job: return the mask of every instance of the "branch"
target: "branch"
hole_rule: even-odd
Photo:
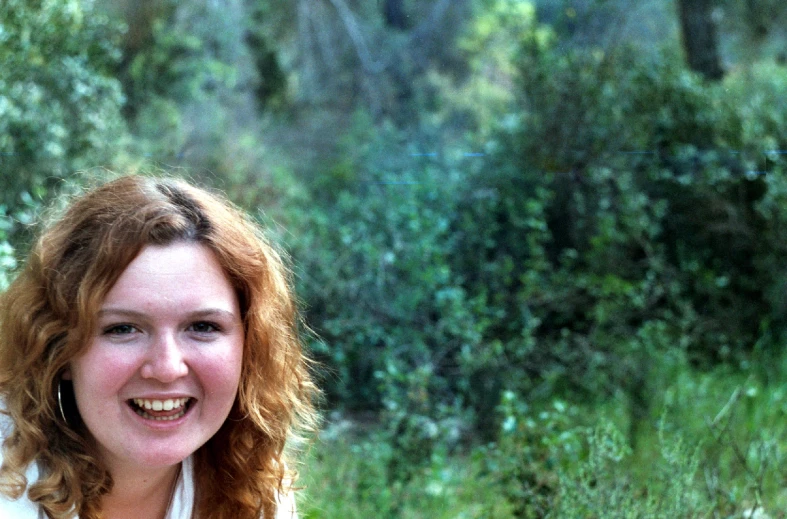
[[[344,0],[330,0],[331,4],[335,7],[339,14],[356,49],[356,51],[363,67],[366,71],[373,74],[377,74],[385,70],[387,64],[373,59],[364,39],[359,27],[350,9]]]
[[[431,29],[441,21],[450,5],[452,0],[439,0],[433,8],[429,16],[415,28],[411,37],[411,41],[416,41],[427,36]]]

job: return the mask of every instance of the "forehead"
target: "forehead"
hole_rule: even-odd
[[[195,243],[180,242],[164,246],[152,245],[145,246],[126,268],[106,295],[102,307],[142,303],[151,306],[168,301],[178,304],[197,304],[201,302],[236,307],[237,301],[232,285],[213,252],[207,246]]]

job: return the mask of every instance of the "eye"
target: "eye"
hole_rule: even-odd
[[[117,324],[105,328],[103,333],[106,335],[126,335],[134,333],[139,330],[133,325],[129,324]]]
[[[189,330],[202,334],[206,334],[221,331],[217,324],[205,321],[199,321],[194,323],[189,326]]]

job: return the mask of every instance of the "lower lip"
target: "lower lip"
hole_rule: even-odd
[[[137,421],[149,428],[156,430],[168,430],[182,425],[189,417],[196,402],[194,401],[188,403],[184,414],[177,418],[169,420],[158,420],[146,418],[137,413],[135,408],[127,403],[128,410]]]

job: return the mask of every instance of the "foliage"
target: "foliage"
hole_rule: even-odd
[[[501,127],[492,155],[492,172],[485,175],[492,188],[487,200],[462,206],[468,215],[456,256],[464,263],[457,271],[469,298],[484,297],[487,315],[496,315],[482,344],[502,343],[491,370],[501,380],[509,370],[527,374],[509,389],[526,392],[568,389],[597,396],[621,387],[630,393],[634,410],[647,405],[640,393],[648,384],[649,368],[670,349],[687,347],[696,363],[744,359],[760,335],[762,322],[775,320],[779,310],[767,302],[766,286],[772,286],[773,270],[761,268],[762,262],[781,257],[780,231],[761,216],[760,204],[781,193],[783,163],[774,157],[765,176],[755,173],[756,157],[763,156],[771,114],[754,119],[728,88],[707,86],[684,69],[668,50],[656,61],[642,61],[636,49],[555,51],[551,43],[533,32],[521,41],[519,106],[524,108]],[[785,141],[782,133],[771,141],[776,147]],[[763,96],[773,87],[762,81]],[[781,201],[768,206],[780,212]]]
[[[301,283],[301,294],[308,303],[307,317],[323,340],[315,346],[315,351],[338,372],[335,386],[328,379],[328,395],[335,401],[343,401],[349,407],[384,407],[393,415],[430,415],[435,401],[451,407],[456,400],[448,377],[446,359],[477,339],[474,303],[466,299],[451,271],[452,238],[449,226],[457,195],[456,186],[464,182],[462,174],[424,157],[413,159],[419,149],[402,140],[394,128],[367,139],[369,119],[360,114],[356,118],[356,134],[346,137],[346,159],[323,172],[315,181],[305,202],[325,209],[306,212],[304,207],[292,207],[292,211],[302,215],[298,227],[286,241],[293,253]],[[379,151],[398,146],[398,153],[383,158]]]
[[[12,273],[16,266],[16,262],[13,248],[8,242],[8,232],[11,227],[9,218],[4,213],[0,219],[0,290],[5,290],[10,282]]]
[[[718,4],[717,16],[722,34],[721,42],[723,51],[727,56],[736,62],[749,63],[776,58],[780,56],[784,59],[784,33],[778,29],[787,21],[787,10],[782,2],[775,0],[751,0],[742,3],[732,0],[720,0]]]
[[[409,481],[390,479],[385,468],[396,454],[387,441],[374,434],[345,429],[337,422],[341,430],[335,438],[329,429],[325,434],[326,438],[315,446],[304,471],[305,496],[298,509],[301,517],[315,519],[339,517],[354,518],[376,517],[385,518],[431,518],[500,519],[512,517],[510,504],[497,496],[498,490],[492,479],[483,474],[481,459],[448,456],[436,454],[426,460]]]
[[[2,172],[0,202],[11,215],[29,209],[31,204],[47,196],[51,189],[75,170],[110,164],[123,145],[125,132],[120,110],[123,99],[118,81],[110,73],[119,56],[117,42],[119,31],[118,26],[96,12],[91,1],[35,2],[27,0],[9,0],[0,5],[0,165]]]
[[[574,467],[582,460],[584,429],[581,425],[581,415],[578,407],[556,399],[551,406],[530,407],[520,396],[510,391],[504,393],[498,410],[502,419],[498,441],[478,449],[485,468],[502,491],[500,495],[512,503],[516,517],[545,517],[552,507],[558,489],[559,473]]]
[[[724,361],[744,366],[755,348],[771,352],[783,332],[777,288],[783,275],[776,265],[783,253],[784,164],[778,155],[764,155],[763,145],[784,146],[783,110],[765,114],[764,106],[783,78],[781,68],[760,71],[756,83],[732,74],[723,85],[709,86],[686,70],[673,46],[655,54],[634,47],[559,49],[551,31],[535,22],[531,9],[502,1],[494,3],[463,41],[470,56],[480,47],[497,45],[487,26],[504,12],[519,16],[506,30],[509,35],[492,64],[516,85],[514,102],[497,105],[495,137],[478,154],[456,153],[450,147],[477,148],[477,142],[422,125],[415,131],[373,125],[374,119],[359,111],[331,163],[308,177],[307,190],[287,218],[293,225],[286,242],[299,268],[300,292],[309,305],[306,316],[321,338],[313,348],[334,373],[324,380],[331,401],[349,409],[381,409],[389,440],[398,453],[388,470],[407,481],[425,454],[445,445],[455,449],[466,435],[477,433],[486,441],[496,440],[505,417],[496,411],[507,394],[521,401],[548,401],[555,396],[599,402],[618,394],[628,411],[625,426],[630,445],[634,448],[655,413],[653,397],[679,358],[705,368]],[[504,471],[526,479],[540,453],[524,453]],[[455,106],[433,105],[437,122]],[[754,104],[740,101],[742,83]],[[758,162],[769,158],[761,175]]]
[[[270,107],[280,107],[284,102],[287,84],[287,78],[280,61],[271,33],[272,20],[276,20],[275,9],[267,2],[263,0],[250,1],[248,9],[250,19],[245,37],[251,55],[260,81],[255,88],[255,95],[259,109]]]
[[[661,462],[650,467],[649,485],[646,489],[634,488],[625,471],[621,471],[621,463],[631,452],[625,437],[614,429],[597,428],[589,437],[590,451],[587,461],[572,473],[562,476],[554,507],[547,517],[595,517],[601,519],[621,519],[642,517],[665,519],[677,517],[688,518],[707,517],[707,502],[704,497],[695,487],[696,461],[689,452],[685,452],[680,444],[663,446]]]
[[[124,65],[119,72],[128,101],[124,109],[135,137],[134,146],[136,155],[157,163],[191,165],[202,174],[221,161],[221,149],[247,125],[247,117],[240,116],[252,103],[250,93],[258,81],[249,50],[245,42],[245,12],[240,2],[232,2],[225,6],[211,2],[168,2],[160,5],[156,15],[143,21],[150,24],[150,38],[124,58]]]
[[[525,403],[517,394],[506,393],[498,410],[501,420],[499,441],[448,456],[439,448],[405,480],[394,477],[386,468],[398,453],[377,423],[334,415],[305,468],[306,497],[300,511],[309,517],[360,516],[371,513],[384,517],[421,517],[438,513],[448,517],[512,517],[537,518],[594,517],[602,518],[745,517],[759,509],[759,517],[782,517],[785,504],[782,482],[787,469],[782,442],[785,430],[783,416],[787,403],[782,386],[767,386],[757,379],[724,366],[701,374],[684,361],[677,361],[672,372],[664,377],[659,403],[660,416],[638,449],[632,449],[625,434],[626,416],[620,413],[620,397],[616,397],[605,406],[569,403],[561,400]]]

